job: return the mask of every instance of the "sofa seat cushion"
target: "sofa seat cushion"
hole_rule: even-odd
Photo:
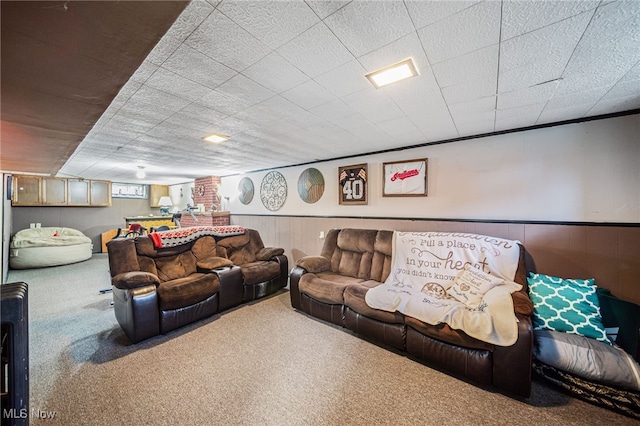
[[[238,265],[241,269],[244,279],[244,285],[253,285],[265,282],[271,280],[280,276],[280,266],[278,262],[270,261],[256,261]]]
[[[405,319],[406,324],[422,334],[445,343],[468,348],[485,350],[493,352],[495,345],[470,337],[462,331],[451,328],[448,324],[443,323],[435,325],[430,325],[412,317],[406,316]]]
[[[157,290],[160,308],[163,311],[182,308],[195,304],[219,292],[220,284],[217,276],[214,274],[195,273],[185,277],[163,282],[158,286]]]
[[[355,278],[342,275],[332,272],[323,272],[315,274],[311,273],[304,274],[299,281],[299,291],[318,301],[331,304],[344,304],[344,298],[343,294],[346,287],[352,285],[360,283],[364,281],[363,279]]]
[[[368,290],[381,284],[380,282],[370,280],[347,286],[344,291],[344,304],[349,307],[354,311],[373,319],[388,323],[400,324],[404,324],[404,315],[399,312],[391,312],[375,309],[368,306],[365,300],[365,295]]]

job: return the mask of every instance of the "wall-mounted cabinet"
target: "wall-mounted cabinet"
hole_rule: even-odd
[[[14,176],[14,187],[12,205],[20,205],[27,206],[42,205],[41,184],[42,178],[35,176]]]
[[[155,185],[151,184],[153,185],[149,185],[149,193],[150,207],[154,208],[161,207],[159,201],[162,196],[169,196],[169,185]]]
[[[12,206],[111,206],[111,182],[105,181],[59,178],[19,175],[14,175],[14,186]]]
[[[67,205],[67,179],[43,177],[41,182],[42,190],[42,203],[49,206],[56,206]]]
[[[102,181],[90,180],[90,201],[92,206],[111,206],[111,182],[106,181]]]

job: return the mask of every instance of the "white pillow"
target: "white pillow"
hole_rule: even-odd
[[[534,348],[534,354],[535,358],[546,364],[586,379],[637,391],[640,391],[640,365],[627,353],[617,345],[612,345],[590,338],[575,334],[548,330],[534,330],[535,343]]]
[[[487,274],[480,270],[468,265],[466,265],[464,270],[459,273],[454,282],[453,286],[447,289],[447,293],[456,299],[471,308],[475,308],[479,306],[485,293],[494,287],[503,283],[503,279]]]

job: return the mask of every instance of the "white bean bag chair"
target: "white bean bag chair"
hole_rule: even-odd
[[[10,245],[9,265],[11,269],[28,269],[62,265],[79,262],[91,258],[93,245],[91,239],[78,230],[61,227],[42,227],[20,230],[14,236]]]

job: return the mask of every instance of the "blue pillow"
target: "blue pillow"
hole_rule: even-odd
[[[540,274],[531,273],[528,278],[529,294],[534,307],[533,316],[533,330],[550,330],[571,333],[611,344],[606,335],[602,320],[594,279],[566,279]]]

